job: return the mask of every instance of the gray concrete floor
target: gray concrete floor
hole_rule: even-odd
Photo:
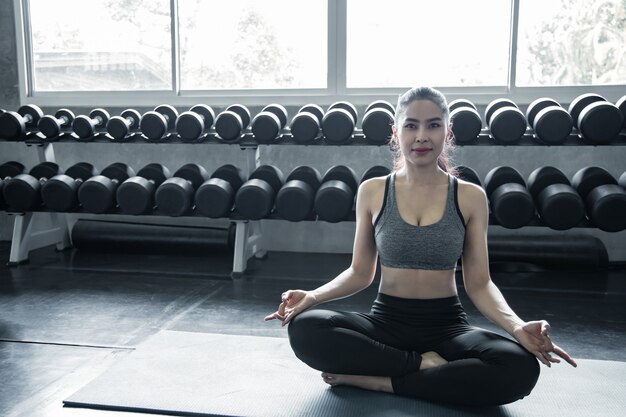
[[[4,266],[8,258],[9,245],[5,241],[0,248],[0,415],[8,417],[64,416],[135,416],[139,414],[64,408],[61,402],[158,331],[165,330],[285,337],[287,332],[275,322],[265,323],[263,317],[277,308],[281,291],[291,288],[311,289],[331,278],[350,264],[350,257],[345,255],[300,254],[273,252],[265,259],[251,261],[245,278],[234,282],[229,278],[232,258],[224,252],[206,256],[137,255],[92,253],[73,250],[61,252],[46,248],[33,252],[29,263],[11,268]],[[492,277],[516,312],[525,320],[546,319],[550,321],[554,340],[576,358],[626,361],[626,270],[592,271],[550,271],[507,265],[492,265]],[[332,307],[367,312],[376,294],[376,282],[372,287],[352,297],[330,303]],[[473,324],[501,332],[479,314],[459,285],[459,294]]]

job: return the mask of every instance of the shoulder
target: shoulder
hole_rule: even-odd
[[[483,188],[473,183],[457,178],[458,184],[458,201],[460,208],[464,214],[470,215],[478,211],[482,212],[487,209],[487,198]]]
[[[387,176],[383,176],[379,177],[375,177],[367,180],[360,184],[358,191],[358,199],[363,203],[371,210],[382,204],[382,200],[384,195]]]

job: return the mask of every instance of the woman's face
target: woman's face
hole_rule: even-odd
[[[449,128],[444,119],[443,113],[435,103],[429,100],[417,100],[410,103],[406,110],[406,113],[401,117],[399,125],[393,127],[394,138],[399,144],[400,150],[404,156],[407,165],[412,164],[422,166],[432,164],[436,165],[437,160],[443,149],[444,144],[449,132]]]

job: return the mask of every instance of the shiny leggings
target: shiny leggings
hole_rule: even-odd
[[[400,298],[379,293],[369,314],[315,309],[306,311],[293,318],[288,327],[290,343],[297,357],[311,367],[320,371],[339,374],[382,376],[390,377],[395,394],[431,401],[461,405],[499,405],[509,403],[527,396],[534,387],[539,376],[539,364],[535,357],[515,341],[486,330],[470,326],[458,297],[422,300]],[[421,353],[435,351],[450,363],[420,371]]]

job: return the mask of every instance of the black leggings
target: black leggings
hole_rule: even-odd
[[[369,314],[315,309],[306,311],[293,318],[288,327],[290,343],[297,357],[314,369],[329,373],[391,377],[394,393],[425,400],[462,405],[500,405],[518,400],[529,394],[535,385],[539,375],[539,364],[535,357],[516,342],[489,331],[470,326],[463,308],[457,296],[446,298],[422,300],[400,298],[379,293]],[[446,365],[420,370],[421,352],[434,351],[448,361]]]

